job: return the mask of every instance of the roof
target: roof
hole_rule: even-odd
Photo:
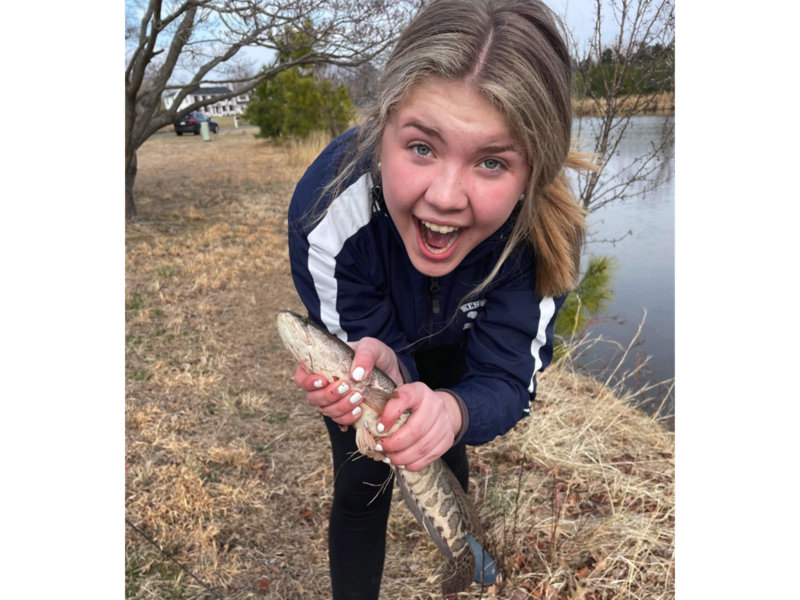
[[[228,88],[223,86],[216,86],[214,87],[201,87],[190,93],[190,95],[217,95],[230,93],[232,91]],[[167,97],[176,95],[180,90],[175,90],[166,95]]]
[[[221,86],[215,87],[203,87],[199,88],[190,94],[194,95],[201,95],[199,94],[207,95],[224,94],[232,92],[229,88]]]

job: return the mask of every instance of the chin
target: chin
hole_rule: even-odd
[[[416,270],[423,275],[430,277],[442,277],[451,273],[460,262],[460,259],[452,260],[456,257],[440,262],[435,262],[419,256],[412,256],[411,261]]]

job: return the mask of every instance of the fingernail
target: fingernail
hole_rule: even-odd
[[[359,392],[355,392],[350,398],[350,400],[351,404],[355,404],[361,400],[362,396]]]
[[[357,407],[353,409],[352,414],[353,415],[355,416],[361,413],[362,410],[360,406],[357,406]]]
[[[382,452],[383,450],[382,446],[379,443],[375,445],[375,450],[379,452]]]
[[[338,394],[343,394],[349,390],[349,386],[345,383],[343,383],[339,386],[338,390]]]
[[[316,380],[314,383],[314,387],[317,388],[321,388],[325,385],[324,384],[322,380]]]
[[[384,462],[386,464],[391,464],[391,461],[389,457],[388,456],[384,458],[382,462]]]
[[[365,373],[365,369],[361,367],[357,367],[352,373],[352,379],[360,382],[364,377]]]
[[[403,465],[398,465],[396,466],[400,469],[404,469],[407,468]]]
[[[377,426],[377,431],[380,433],[384,432],[385,428],[383,424],[381,423],[380,422]]]

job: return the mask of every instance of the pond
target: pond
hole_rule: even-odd
[[[675,396],[673,384],[675,369],[674,347],[675,343],[675,219],[674,152],[670,151],[673,157],[664,164],[658,175],[669,175],[669,180],[642,196],[630,196],[603,206],[589,215],[589,232],[584,262],[587,254],[612,256],[617,264],[613,281],[614,297],[606,314],[588,329],[587,337],[598,339],[578,362],[601,378],[608,378],[616,367],[621,365],[612,381],[619,382],[621,376],[632,371],[648,356],[647,363],[639,373],[628,377],[623,383],[628,389],[639,390],[648,385],[656,386],[642,393],[638,400],[649,399],[641,407],[651,414],[658,411],[674,426]],[[663,128],[674,123],[674,116],[639,116],[632,120],[621,141],[617,154],[609,161],[604,178],[617,174],[660,141]],[[584,142],[590,137],[590,127],[596,119],[584,118],[581,131]],[[620,361],[622,352],[635,339],[634,344],[624,361]],[[573,137],[580,133],[577,119],[573,126]],[[643,189],[638,181],[630,190],[634,192]],[[644,323],[637,339],[637,331],[644,318]],[[589,149],[585,142],[581,149]]]

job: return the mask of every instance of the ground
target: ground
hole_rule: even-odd
[[[277,336],[275,321],[279,309],[304,310],[293,288],[288,264],[286,211],[295,183],[325,140],[279,147],[253,137],[253,130],[225,130],[206,143],[198,136],[169,136],[150,140],[139,150],[139,171],[135,190],[139,219],[126,226],[126,517],[222,598],[329,599],[326,540],[333,474],[324,424],[291,381],[295,366]],[[575,373],[567,364],[545,373],[532,414],[507,435],[471,452],[471,494],[487,527],[489,547],[502,568],[503,583],[483,591],[476,585],[464,598],[674,599],[674,435],[629,406],[602,384]],[[442,557],[395,492],[381,599],[437,598]],[[139,599],[216,597],[126,524],[126,597]]]

